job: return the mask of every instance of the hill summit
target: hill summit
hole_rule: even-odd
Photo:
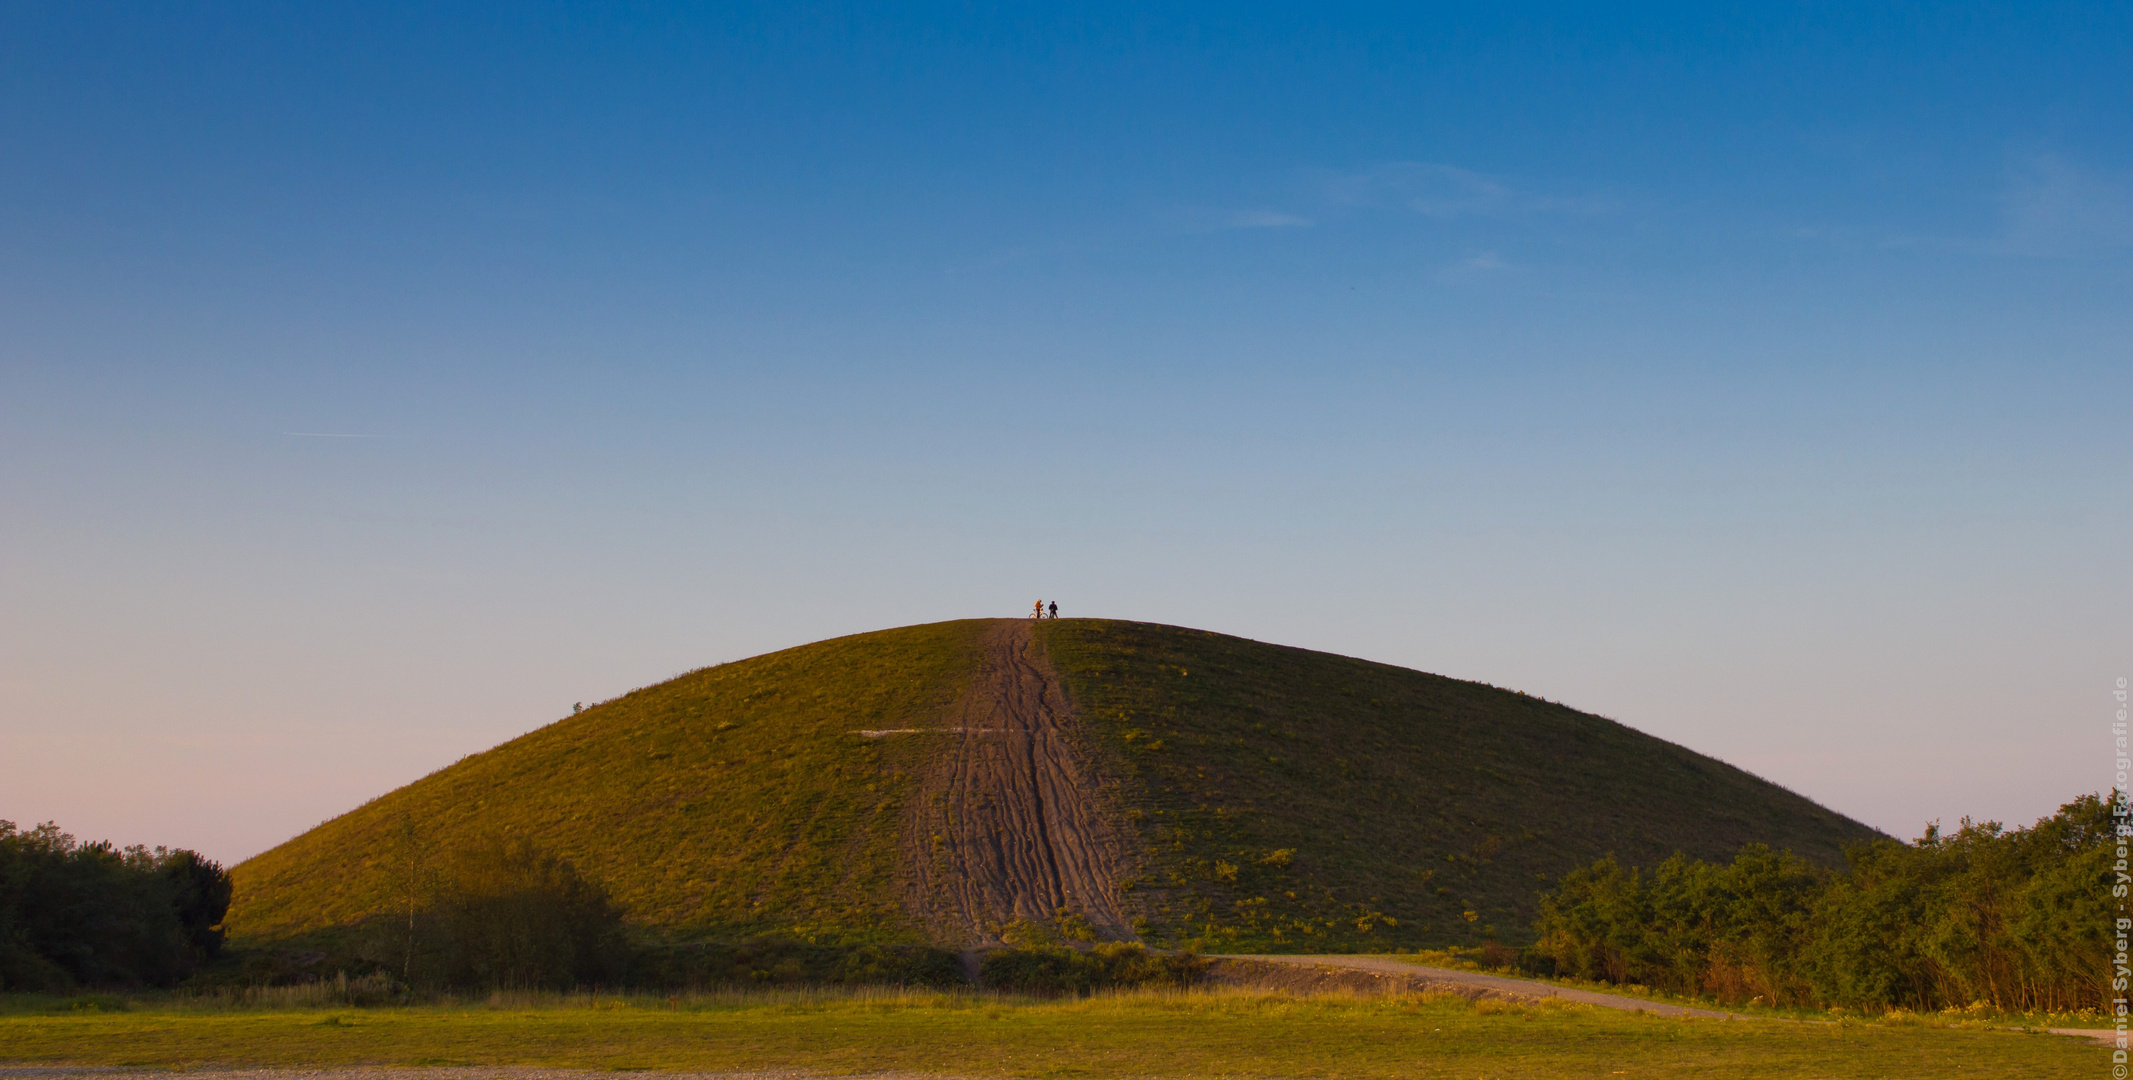
[[[1539,894],[1559,875],[1609,852],[1645,865],[1678,851],[1713,860],[1758,841],[1828,865],[1875,831],[1734,767],[1599,717],[1507,690],[1339,656],[1170,626],[1095,619],[954,621],[848,636],[697,671],[587,709],[394,791],[238,866],[228,930],[238,943],[286,942],[393,912],[426,853],[501,835],[532,841],[606,887],[639,932],[674,942],[774,935],[828,942],[990,944],[1019,922],[1049,923],[1083,936],[1266,951],[1327,951],[1525,941]]]

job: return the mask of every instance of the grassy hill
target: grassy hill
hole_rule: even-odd
[[[1085,720],[1108,748],[1136,798],[1127,813],[1142,837],[1153,870],[1140,885],[1151,923],[1169,937],[1201,937],[1221,946],[1279,951],[1526,941],[1537,895],[1555,876],[1610,852],[1647,866],[1677,852],[1726,859],[1744,843],[1763,842],[1829,865],[1841,865],[1844,845],[1877,836],[1874,830],[1731,766],[1611,721],[1512,691],[1370,662],[1173,627],[1099,620],[1059,620],[1039,629]]]
[[[636,923],[670,937],[693,938],[779,933],[834,940],[920,941],[917,925],[897,905],[897,833],[918,747],[905,741],[860,739],[853,730],[925,726],[956,696],[965,682],[982,620],[967,620],[841,638],[700,670],[598,705],[460,762],[343,815],[233,868],[237,894],[225,926],[236,944],[276,940],[392,910],[427,855],[495,833],[528,837],[605,884]]]
[[[1125,900],[1145,938],[1163,944],[1198,938],[1219,949],[1329,950],[1524,940],[1535,894],[1556,875],[1610,851],[1643,862],[1680,850],[1711,859],[1758,840],[1828,863],[1872,830],[1729,766],[1611,722],[1512,692],[1352,659],[1155,624],[1073,619],[1032,628],[1076,707],[1090,766],[1106,778],[1119,830],[1138,844]],[[401,788],[238,866],[229,931],[239,945],[299,939],[393,911],[438,851],[499,833],[529,838],[605,884],[642,932],[674,941],[775,934],[831,943],[924,941],[899,843],[916,785],[938,743],[916,738],[862,738],[858,730],[936,728],[968,687],[989,620],[965,620],[845,637],[698,671],[593,707]]]

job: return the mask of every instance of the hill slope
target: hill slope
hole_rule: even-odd
[[[918,941],[923,934],[898,904],[900,817],[917,762],[909,741],[864,739],[851,731],[935,726],[970,678],[983,621],[912,627],[827,641],[702,670],[603,703],[464,760],[343,815],[232,869],[238,892],[226,924],[233,940],[272,940],[390,910],[404,894],[406,879],[435,851],[495,832],[528,836],[606,885],[635,922],[678,937],[779,932]]]
[[[1825,865],[1841,865],[1845,845],[1878,836],[1874,830],[1732,766],[1596,716],[1514,692],[1351,658],[1172,627],[1096,620],[1059,620],[1039,629],[1092,737],[1112,751],[1149,861],[1143,901],[1154,926],[1269,950],[1527,940],[1536,897],[1558,874],[1609,853],[1648,866],[1677,851],[1722,860],[1750,841],[1786,848]]]
[[[292,939],[392,911],[436,851],[498,832],[529,837],[606,885],[642,930],[673,941],[777,934],[832,941],[984,942],[1010,919],[1078,914],[1101,934],[1271,950],[1377,948],[1525,938],[1534,895],[1552,876],[1611,851],[1645,863],[1679,850],[1713,859],[1758,840],[1828,863],[1872,830],[1729,766],[1603,719],[1511,692],[1373,663],[1172,627],[1101,620],[965,620],[846,637],[701,670],[588,709],[397,790],[238,866],[229,930],[239,943]]]

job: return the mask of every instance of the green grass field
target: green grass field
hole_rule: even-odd
[[[1138,992],[1058,1002],[965,994],[865,991],[738,994],[669,999],[588,997],[496,998],[485,1003],[385,1008],[245,1008],[147,1003],[119,1012],[68,1011],[63,1004],[39,1013],[0,1016],[0,1062],[114,1066],[516,1065],[614,1070],[703,1071],[782,1069],[831,1074],[888,1071],[966,1076],[1561,1077],[1929,1077],[2056,1078],[2105,1074],[2108,1051],[2075,1039],[2007,1030],[1908,1023],[1673,1020],[1579,1006],[1515,1005],[1450,997],[1283,996],[1253,992]]]

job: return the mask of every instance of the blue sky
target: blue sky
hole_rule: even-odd
[[[1399,7],[818,8],[103,6],[0,11],[0,817],[241,859],[382,791],[590,702],[700,665],[848,632],[949,617],[1019,614],[1039,594],[1074,614],[1153,618],[1526,688],[1715,754],[1901,836],[1964,814],[2024,822],[2106,782],[2107,688],[2132,665],[2128,391],[2133,389],[2133,15],[2125,6],[1420,9]]]

